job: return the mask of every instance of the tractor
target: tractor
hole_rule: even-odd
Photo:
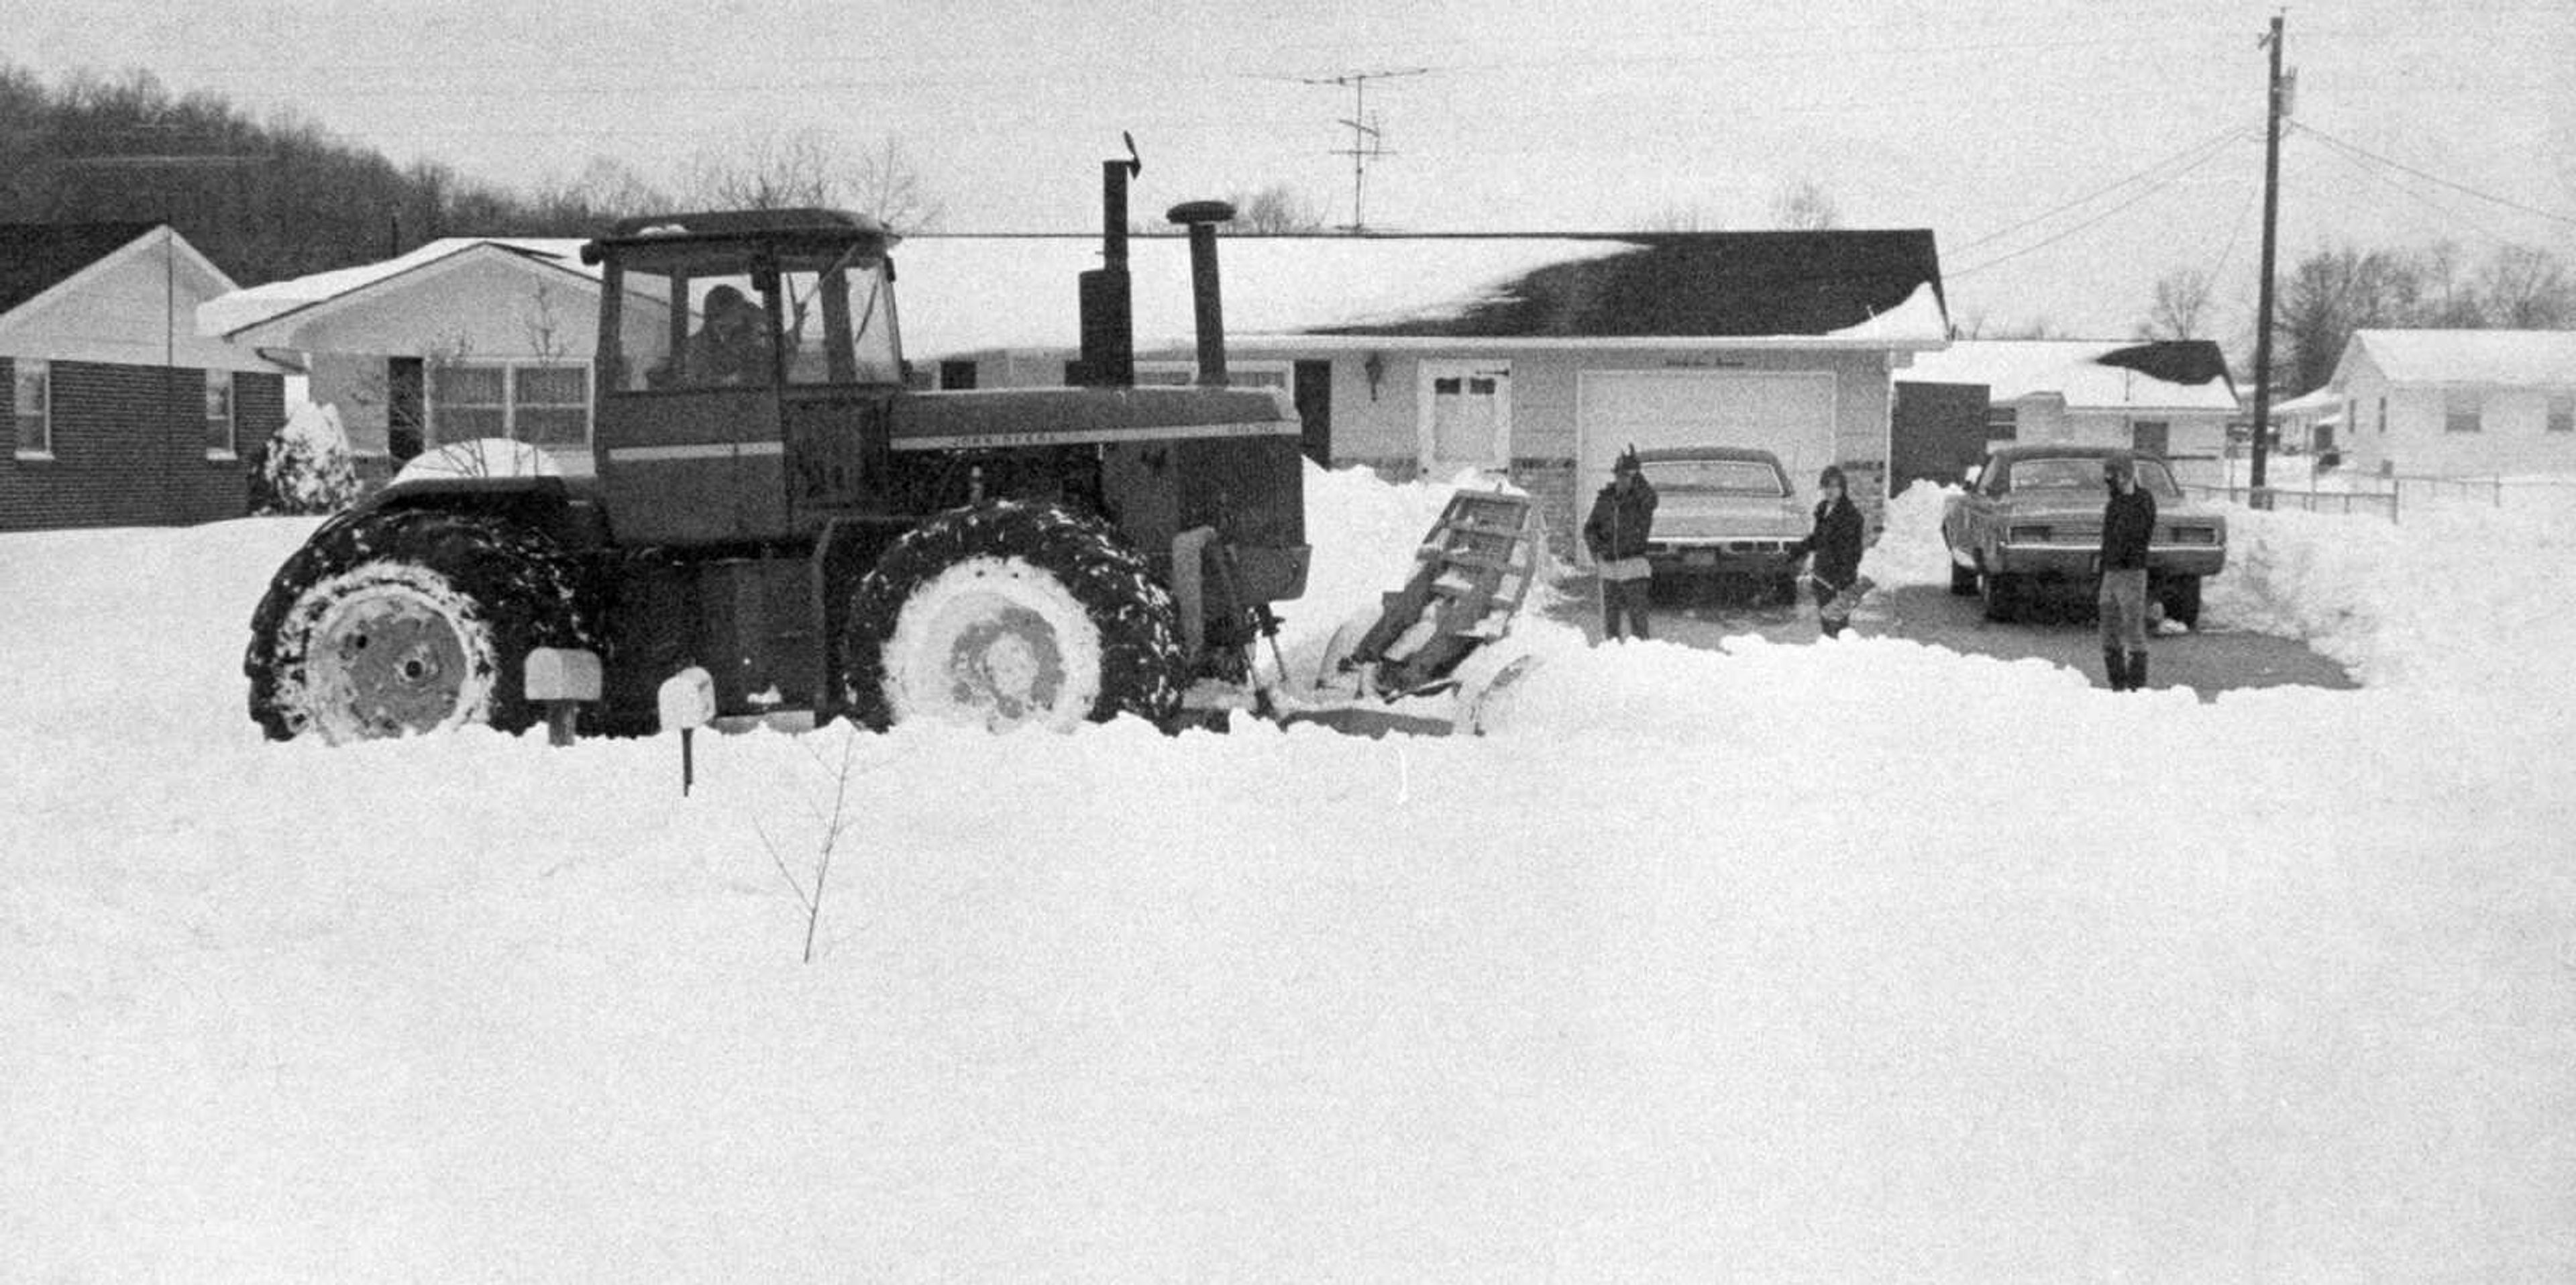
[[[1079,277],[1080,354],[1066,387],[939,391],[908,381],[895,303],[895,233],[870,216],[823,209],[743,210],[624,219],[581,250],[601,274],[593,396],[595,476],[480,476],[399,481],[321,526],[275,575],[253,618],[245,661],[251,715],[269,737],[346,742],[480,724],[511,732],[573,712],[584,729],[623,735],[656,731],[670,678],[699,671],[718,721],[853,721],[874,729],[925,718],[1061,727],[1128,714],[1175,727],[1203,708],[1240,707],[1257,670],[1252,650],[1307,579],[1299,421],[1282,392],[1227,387],[1214,232],[1230,208],[1196,201],[1170,211],[1190,237],[1198,334],[1196,386],[1136,388],[1127,260],[1127,183],[1142,167],[1129,155],[1103,164],[1103,264]]]

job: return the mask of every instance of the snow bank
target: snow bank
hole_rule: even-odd
[[[2565,519],[2462,513],[2370,558],[2371,523],[2270,514],[2246,523],[2243,581],[2210,604],[2355,649],[2370,689],[2104,694],[2070,671],[1887,640],[1586,647],[1561,629],[1515,635],[1548,659],[1496,737],[1367,741],[1310,726],[1164,737],[1133,723],[1000,738],[943,728],[699,738],[699,787],[683,799],[670,739],[549,746],[485,732],[336,749],[257,740],[237,660],[260,588],[311,520],[0,537],[6,840],[0,840],[0,1237],[12,1272],[40,1279],[659,1279],[968,1278],[2559,1279],[2576,1272],[2576,954],[2575,787],[2554,622],[2496,591],[2566,599]],[[1319,554],[1294,646],[1398,584],[1442,490],[1311,474]],[[1924,578],[1918,488],[1898,499],[1873,575]],[[858,820],[837,839],[809,967],[804,909],[837,797]]]

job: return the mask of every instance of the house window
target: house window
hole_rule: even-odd
[[[2576,432],[2576,393],[2552,395],[2548,405],[2545,428],[2549,433],[2567,433]]]
[[[49,362],[22,358],[14,362],[15,453],[20,456],[45,457],[51,455]]]
[[[204,407],[205,411],[205,448],[208,458],[232,458],[236,450],[236,419],[234,399],[234,380],[232,372],[210,370],[205,373]]]
[[[2383,396],[2377,400],[2376,431],[2384,436],[2386,431],[2387,417],[2387,398]]]
[[[2162,457],[2169,453],[2170,435],[2169,421],[2139,421],[2132,424],[2133,448],[2137,452]]]
[[[2452,392],[2445,395],[2445,431],[2449,433],[2473,433],[2481,431],[2481,398],[2473,392]]]
[[[429,378],[429,423],[438,443],[449,444],[480,438],[509,438],[544,447],[587,448],[589,437],[590,374],[585,363],[514,363],[460,362],[434,367]]]
[[[586,368],[578,365],[524,365],[511,369],[511,436],[534,445],[586,449],[588,443],[590,379]]]
[[[1986,439],[2009,441],[2017,439],[2017,408],[2009,405],[2001,406],[1990,405],[1986,413]]]

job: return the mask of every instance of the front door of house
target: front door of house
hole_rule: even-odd
[[[1509,468],[1511,445],[1510,422],[1510,367],[1507,360],[1470,361],[1437,359],[1422,361],[1418,378],[1418,450],[1425,476],[1445,482],[1465,468],[1501,472]]]

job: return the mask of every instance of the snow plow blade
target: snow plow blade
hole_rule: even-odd
[[[1417,550],[1416,570],[1403,588],[1383,595],[1381,616],[1332,667],[1361,680],[1363,691],[1389,699],[1436,693],[1452,682],[1458,666],[1479,648],[1505,636],[1536,575],[1540,539],[1530,498],[1498,492],[1462,491],[1454,495]],[[1319,685],[1334,681],[1336,674],[1319,675]]]
[[[1315,702],[1283,711],[1282,723],[1315,722],[1358,734],[1480,732],[1485,693],[1524,673],[1531,661],[1517,659],[1489,680],[1471,681],[1461,671],[1462,662],[1505,635],[1537,576],[1543,541],[1531,498],[1497,491],[1462,491],[1453,496],[1416,551],[1416,568],[1403,588],[1383,594],[1380,614],[1363,630],[1347,625],[1327,646],[1311,691]],[[1443,711],[1428,698],[1445,698],[1451,707]]]

